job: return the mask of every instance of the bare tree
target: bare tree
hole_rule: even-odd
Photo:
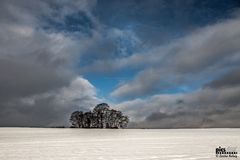
[[[77,128],[82,128],[83,126],[83,116],[84,118],[83,113],[82,111],[76,111],[72,113],[70,119],[70,123],[73,125],[70,127]]]
[[[83,113],[82,111],[76,111],[71,114],[70,121],[72,125],[71,127],[76,128],[126,128],[129,121],[129,119],[127,116],[123,116],[122,112],[112,109],[110,109],[109,105],[105,103],[100,103],[102,104],[99,104],[94,108],[92,112],[91,111]]]

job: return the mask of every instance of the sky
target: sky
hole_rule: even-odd
[[[90,111],[96,104],[106,102],[113,108],[120,110],[130,118],[129,128],[169,128],[240,127],[240,6],[240,1],[236,0],[85,0],[40,0],[36,1],[30,0],[0,0],[0,126],[33,126],[38,127],[69,126],[69,115],[76,110]]]

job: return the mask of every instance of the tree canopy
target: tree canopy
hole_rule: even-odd
[[[123,115],[121,111],[113,110],[115,109],[110,109],[109,105],[105,103],[100,103],[102,104],[98,104],[93,110],[94,111],[85,112],[85,113],[81,111],[76,111],[72,113],[70,119],[71,127],[74,128],[126,128],[129,121],[129,119],[128,117]]]

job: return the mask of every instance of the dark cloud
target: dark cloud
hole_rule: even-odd
[[[232,87],[239,86],[240,84],[240,69],[235,69],[237,70],[232,71],[221,77],[220,78],[213,81],[206,85],[206,87],[217,88],[228,87]]]
[[[71,81],[71,75],[63,72],[60,73],[55,70],[51,69],[52,68],[41,67],[34,64],[31,65],[12,61],[10,60],[6,60],[0,59],[0,76],[1,74],[0,83],[0,89],[1,87],[0,94],[1,100],[5,99],[9,100],[13,98],[29,96],[35,94],[39,94],[59,88],[68,85],[69,81]]]
[[[99,1],[94,9],[94,13],[99,19],[104,26],[108,25],[107,29],[115,28],[119,30],[132,32],[135,36],[128,36],[130,40],[132,38],[137,37],[141,43],[130,49],[133,54],[122,57],[116,56],[114,49],[117,50],[119,46],[110,45],[111,50],[106,50],[101,53],[101,47],[94,51],[92,51],[98,53],[97,61],[92,61],[86,66],[85,70],[103,73],[117,71],[123,68],[133,67],[142,69],[142,66],[150,66],[158,64],[177,63],[172,67],[182,72],[189,70],[195,71],[202,68],[206,65],[210,64],[218,57],[222,59],[226,54],[225,50],[228,49],[231,54],[231,48],[230,44],[239,40],[234,38],[232,34],[226,33],[225,42],[223,46],[226,49],[221,51],[222,40],[225,35],[223,30],[227,29],[230,33],[231,30],[236,24],[229,25],[224,28],[224,24],[220,23],[228,18],[235,18],[230,14],[238,8],[239,3],[234,0],[226,4],[226,1],[215,2],[217,1],[201,1],[201,2],[194,0],[185,1],[180,3],[174,0],[170,1],[161,0],[159,1],[144,1],[138,2],[134,1],[116,2],[118,1],[105,2]],[[201,52],[200,44],[191,50],[185,49],[195,45],[191,42],[201,40],[206,42],[202,48],[206,47],[206,52],[198,53]],[[202,55],[199,57],[205,59],[197,61],[193,58],[200,53]],[[216,52],[223,53],[223,56],[215,56]],[[212,49],[214,53],[208,54]],[[127,36],[128,32],[122,32]],[[168,55],[163,59],[164,54]],[[236,46],[232,47],[233,51],[236,47]],[[236,27],[234,31],[238,32]],[[106,35],[104,39],[109,38]],[[176,43],[172,44],[174,41],[178,41]],[[217,46],[215,51],[213,48]],[[101,59],[99,55],[103,55]],[[209,40],[213,43],[208,43]],[[200,34],[198,30],[202,31]],[[187,37],[182,39],[183,36]],[[106,40],[100,40],[104,42]],[[187,52],[185,56],[184,52]],[[218,26],[223,26],[222,28]],[[214,34],[209,34],[211,32]]]
[[[222,0],[211,0],[213,1],[204,0],[200,1],[196,0],[187,0],[183,1],[173,0],[155,0],[147,1],[149,0],[133,1],[111,1],[99,0],[95,9],[94,14],[98,16],[101,22],[107,25],[112,27],[121,29],[130,28],[135,31],[138,37],[143,41],[144,45],[155,46],[166,44],[173,40],[175,38],[177,38],[187,34],[195,29],[206,25],[211,24],[223,19],[231,17],[231,14],[234,9],[238,8],[240,4],[235,0],[229,0],[226,4],[226,1]]]
[[[27,96],[21,93],[22,97],[17,97],[3,101],[2,99],[0,102],[0,115],[1,117],[0,126],[69,126],[69,116],[74,110],[78,110],[80,109],[86,111],[90,110],[90,108],[95,106],[101,100],[96,97],[96,91],[94,87],[86,80],[81,77],[78,77],[72,81],[69,85],[53,90],[48,89],[46,92],[40,94],[33,90],[31,94]],[[32,87],[30,86],[23,86],[24,87]],[[19,92],[20,89],[15,89]],[[37,85],[37,82],[33,84]]]
[[[80,62],[81,68],[80,67],[80,72],[85,73],[102,73],[104,74],[109,73],[113,73],[120,70],[125,67],[126,68],[128,62],[124,60],[127,57],[131,55],[132,55],[134,59],[134,54],[140,47],[141,49],[141,40],[137,37],[133,31],[126,29],[127,30],[122,30],[115,28],[107,28],[107,30],[101,30],[100,34],[94,38],[95,42],[95,43],[90,46],[87,51],[83,52],[86,53],[80,57],[84,60]]]
[[[93,33],[92,32],[94,29],[95,25],[93,21],[91,19],[85,12],[81,11],[77,11],[76,13],[70,13],[68,14],[61,20],[54,18],[50,17],[42,17],[42,21],[47,21],[43,24],[43,28],[48,31],[63,32],[68,33],[72,35],[77,34],[79,37],[79,33],[81,35],[88,36],[92,36]]]
[[[212,88],[206,87],[202,88],[202,89],[185,94],[184,93],[178,94],[161,94],[153,96],[144,100],[136,99],[124,102],[116,105],[124,111],[130,114],[132,124],[131,122],[130,128],[186,128],[219,127],[239,127],[240,101],[240,86],[229,86],[227,87]]]
[[[238,122],[240,120],[239,117],[240,112],[239,110],[237,111],[225,110],[223,111],[216,111],[212,113],[186,112],[180,112],[168,115],[169,114],[159,113],[154,113],[149,116],[145,121],[138,123],[134,123],[130,125],[130,128],[239,128],[240,126]]]
[[[85,47],[88,43],[92,43],[89,37],[82,36],[88,27],[87,22],[94,21],[89,12],[94,5],[95,1],[78,1],[66,3],[67,2],[53,0],[47,1],[43,0],[37,1],[32,1],[26,0],[20,1],[4,0],[0,2],[0,49],[0,109],[0,126],[43,126],[68,125],[68,119],[70,112],[79,108],[87,110],[96,104],[99,100],[96,96],[96,91],[94,86],[88,81],[79,75],[73,68]],[[70,15],[75,15],[80,17],[76,23],[79,23],[78,28],[71,28],[72,24],[69,21],[74,21],[74,16],[69,20]],[[50,23],[46,17],[55,22],[61,22],[62,28],[60,29]],[[78,38],[75,33],[69,34],[66,30],[70,31],[74,29],[79,29]],[[47,24],[50,29],[43,28]],[[91,26],[89,29],[92,30]]]
[[[134,123],[131,127],[164,128],[195,127],[238,127],[239,115],[240,93],[239,84],[240,22],[239,15],[235,8],[240,4],[234,1],[205,1],[188,0],[180,3],[174,0],[169,2],[164,0],[156,1],[124,1],[126,2],[85,0],[78,1],[46,0],[33,1],[27,0],[18,1],[10,0],[1,0],[0,5],[0,118],[0,126],[44,126],[67,125],[69,113],[77,109],[88,110],[103,99],[98,99],[96,87],[79,74],[98,73],[105,74],[122,72],[132,70],[126,79],[134,78],[130,81],[122,81],[110,95],[117,98],[141,98],[125,101],[115,105],[128,114]],[[173,89],[175,94],[162,94]],[[179,88],[180,93],[176,93]]]

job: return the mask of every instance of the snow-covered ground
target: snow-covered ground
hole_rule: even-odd
[[[240,151],[240,129],[156,129],[152,130],[144,129],[135,130],[131,129],[108,130],[88,129],[53,129],[31,128],[0,128],[0,160],[162,160],[179,160],[184,159],[188,160],[201,159],[217,159],[215,156],[215,148],[219,146],[226,147],[237,147],[238,154]]]

